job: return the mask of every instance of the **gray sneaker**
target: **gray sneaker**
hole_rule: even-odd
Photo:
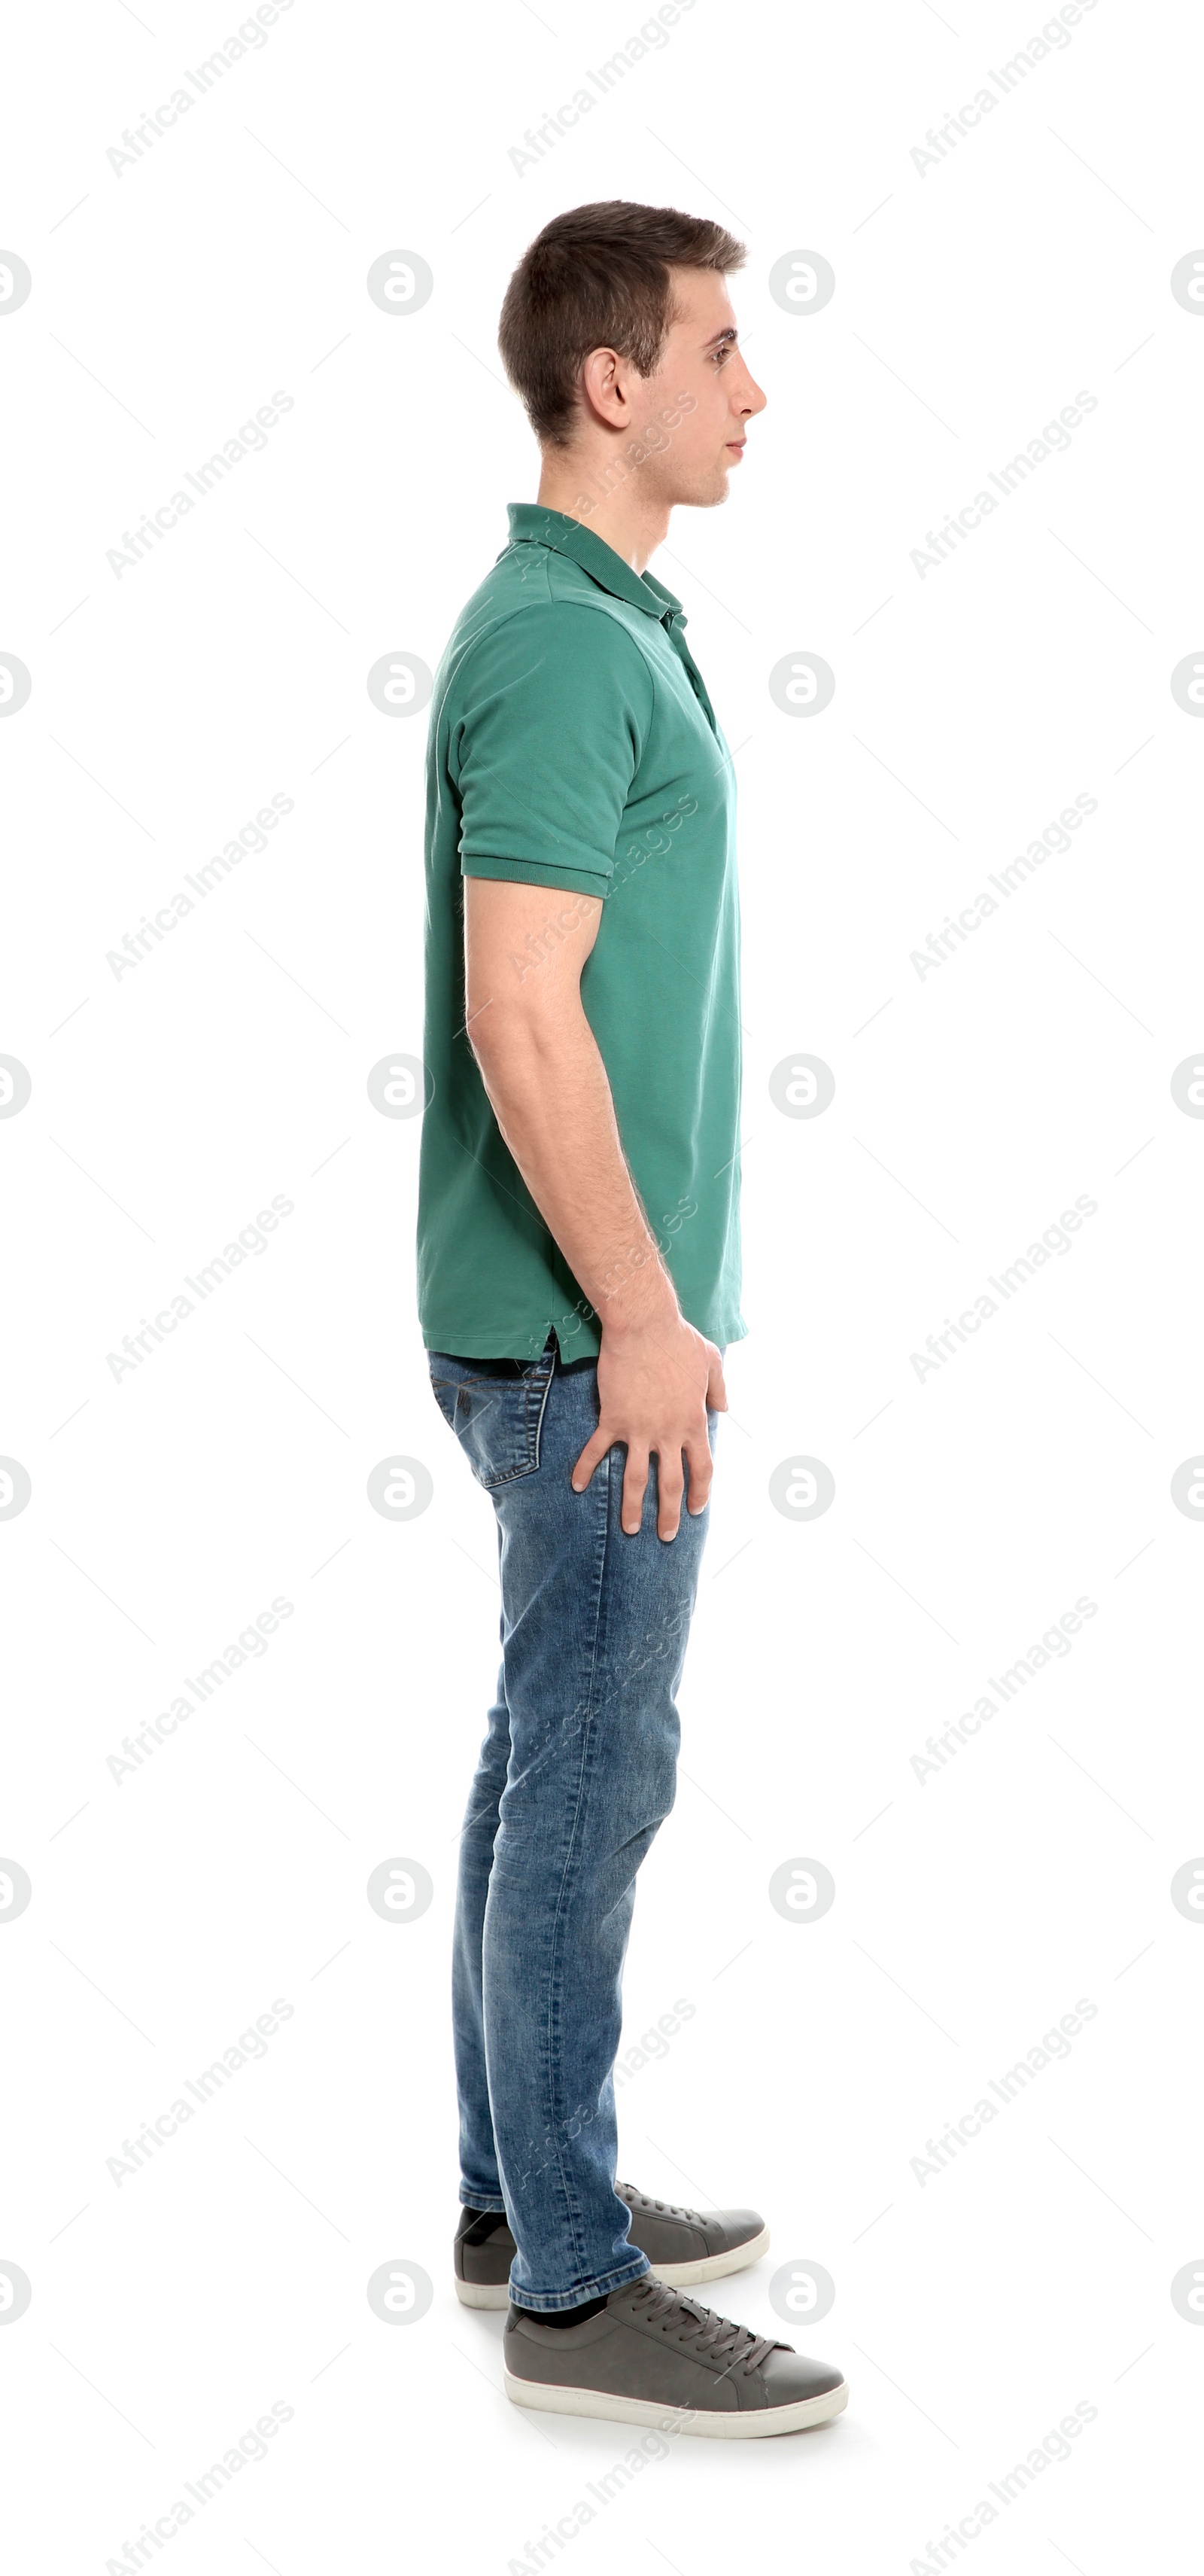
[[[630,2243],[645,2255],[660,2281],[686,2290],[728,2275],[757,2261],[768,2249],[771,2233],[758,2212],[741,2208],[705,2213],[664,2202],[620,2181],[615,2189],[631,2210]],[[474,2222],[463,2218],[454,2245],[455,2287],[461,2302],[474,2307],[500,2309],[509,2306],[508,2278],[516,2250],[514,2238],[504,2218],[486,2218]]]
[[[828,2421],[847,2405],[848,2385],[837,2367],[803,2357],[788,2346],[730,2322],[650,2275],[610,2294],[603,2309],[576,2327],[547,2327],[533,2312],[511,2306],[504,2338],[505,2385],[508,2396],[519,2405],[569,2415],[598,2417],[709,2438],[755,2438],[801,2430]]]

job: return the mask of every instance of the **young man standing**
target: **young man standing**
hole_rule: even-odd
[[[639,1864],[673,1801],[679,1683],[705,1533],[725,1344],[740,1337],[738,921],[731,756],[684,638],[681,603],[644,569],[676,506],[717,506],[764,398],[741,357],[724,274],[743,265],[744,247],[716,223],[617,200],[571,210],[546,226],[516,269],[503,306],[499,346],[542,448],[538,501],[510,506],[510,541],[460,617],[435,682],[428,749],[426,1067],[418,1248],[420,1315],[435,1396],[499,1520],[503,1662],[463,1832],[453,1975],[464,2207],[455,2249],[457,2291],[470,2306],[510,2306],[504,2343],[507,2392],[520,2404],[735,2437],[797,2430],[837,2414],[848,2396],[840,2371],[722,2319],[684,2293],[759,2258],[769,2234],[754,2210],[698,2214],[617,2183],[613,2067],[621,2031],[621,1976]]]

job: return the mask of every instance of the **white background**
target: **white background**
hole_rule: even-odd
[[[34,287],[1,321],[10,521],[2,648],[28,666],[33,694],[0,730],[9,823],[1,1047],[31,1071],[29,1106],[0,1126],[9,1253],[2,1448],[33,1480],[28,1507],[0,1525],[11,1679],[5,1849],[31,1876],[33,1902],[8,1925],[5,2258],[31,2279],[30,2309],[0,2336],[15,2565],[99,2572],[277,2400],[295,2410],[269,2449],[164,2546],[179,2574],[556,2565],[714,2576],[742,2562],[900,2575],[1082,2400],[1099,2410],[1072,2449],[960,2549],[985,2571],[1186,2565],[1203,2337],[1171,2304],[1171,2277],[1204,2255],[1194,2068],[1204,1933],[1170,1902],[1171,1874],[1202,1849],[1196,1604],[1203,1533],[1169,1492],[1199,1437],[1200,1125],[1171,1099],[1171,1073],[1200,1044],[1199,725],[1171,698],[1170,672],[1204,644],[1198,492],[1204,319],[1171,296],[1170,269],[1199,244],[1200,27],[1185,7],[1106,0],[932,168],[910,153],[1043,23],[1015,6],[697,7],[521,177],[509,150],[639,28],[638,13],[516,0],[423,13],[304,0],[120,176],[105,153],[240,23],[234,10],[94,0],[9,25],[2,232]],[[460,2310],[449,2287],[456,2170],[446,1987],[456,1834],[496,1660],[492,1521],[429,1398],[411,1280],[418,1122],[380,1116],[365,1081],[390,1049],[419,1054],[423,719],[379,715],[364,680],[384,653],[437,658],[538,464],[493,338],[505,282],[528,240],[562,206],[615,195],[717,215],[750,246],[732,292],[767,404],[725,510],[678,518],[653,568],[675,591],[738,766],[745,940],[745,1309],[683,1708],[680,1798],[644,1870],[629,1961],[627,2046],[683,1996],[695,2017],[621,2092],[621,2170],[662,2196],[763,2207],[775,2249],[718,2304],[769,2331],[774,2270],[819,2261],[838,2295],[805,2342],[849,2369],[851,2410],[828,2432],[749,2447],[682,2442],[541,2561],[525,2554],[625,2453],[621,2427],[520,2415],[500,2394],[500,2321]],[[106,2161],[279,1996],[295,2008],[268,2052],[119,2188]],[[1098,2008],[1071,2053],[923,2185],[911,2160],[1083,1996]],[[266,444],[119,579],[107,552],[279,388],[294,400]],[[1083,388],[1098,398],[1070,444],[922,581],[909,556]],[[268,1648],[118,1785],[105,1761],[279,1595],[294,1607]],[[277,792],[295,811],[173,934],[118,978],[106,956]],[[1082,792],[1099,810],[966,944],[922,979],[910,955]],[[106,1358],[278,1193],[295,1212],[175,1333],[118,1382]],[[922,1784],[911,1760],[1083,1594],[1098,1606],[1072,1647]],[[921,1382],[910,1358],[1082,1194],[1098,1211],[964,1348]],[[822,1923],[786,1922],[767,1900],[770,1872],[798,1854],[823,1859],[838,1893]],[[422,1860],[436,1893],[421,1921],[386,1923],[366,1903],[368,1871],[394,1854]],[[430,1466],[431,1508],[399,1525],[371,1510],[365,1481],[391,1448]],[[836,1099],[812,1122],[779,1113],[767,1078],[799,1049],[832,1066]],[[769,698],[773,664],[809,650],[837,674],[827,712],[798,722]],[[417,250],[436,279],[422,311],[385,315],[364,290],[373,258]],[[835,1475],[831,1510],[793,1524],[767,1490],[794,1443]],[[806,247],[837,273],[825,311],[787,312],[767,290],[773,261]],[[402,2331],[372,2314],[364,2285],[389,2261],[423,2268],[434,2303]]]

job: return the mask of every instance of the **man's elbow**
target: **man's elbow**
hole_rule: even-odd
[[[514,994],[496,992],[469,1003],[466,1025],[470,1045],[486,1083],[507,1079],[554,1058],[565,1042],[563,1010],[550,1008],[548,997],[522,994],[521,989]]]

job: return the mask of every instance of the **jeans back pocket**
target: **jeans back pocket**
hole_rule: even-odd
[[[538,1469],[541,1425],[555,1364],[555,1347],[546,1350],[537,1361],[513,1375],[491,1374],[486,1363],[460,1359],[438,1352],[427,1353],[432,1390],[443,1417],[455,1434],[477,1481],[489,1491]]]

